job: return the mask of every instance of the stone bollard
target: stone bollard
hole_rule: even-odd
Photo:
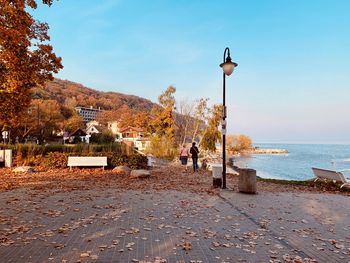
[[[238,188],[239,192],[245,193],[254,194],[257,192],[256,175],[256,170],[252,169],[244,168],[240,168],[239,171],[239,175]]]
[[[213,183],[213,187],[216,188],[221,187],[222,185],[222,171],[223,173],[222,165],[217,164],[213,164],[215,165],[212,165],[212,169]]]

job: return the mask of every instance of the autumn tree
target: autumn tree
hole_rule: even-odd
[[[52,100],[33,100],[31,104],[30,110],[32,118],[37,119],[33,123],[35,133],[33,134],[35,135],[39,134],[42,139],[50,137],[56,131],[60,130],[62,127],[63,116],[60,111],[60,106],[56,101]]]
[[[21,118],[27,110],[31,99],[31,89],[37,85],[43,85],[45,81],[53,79],[52,73],[57,73],[62,67],[61,59],[54,54],[52,46],[47,43],[50,39],[48,32],[48,24],[35,20],[28,11],[28,8],[37,9],[37,4],[35,0],[0,0],[0,102],[0,125],[8,125],[13,128],[17,127],[20,123]],[[54,0],[42,0],[43,4],[50,6]]]
[[[78,128],[85,128],[85,126],[82,117],[76,112],[74,112],[72,116],[67,120],[64,123],[64,130],[68,132],[71,132],[77,129]]]
[[[12,137],[18,137],[19,141],[22,141],[31,136],[40,139],[47,139],[54,134],[54,133],[62,128],[62,123],[64,118],[61,112],[60,106],[57,101],[53,100],[47,100],[35,99],[32,100],[28,109],[23,112],[23,119],[20,124],[17,125],[16,129],[12,129]]]
[[[177,151],[175,143],[175,124],[174,115],[175,99],[174,94],[176,91],[175,87],[171,86],[157,98],[160,105],[155,107],[151,111],[151,119],[149,127],[149,130],[152,135],[150,139],[151,141],[149,148],[148,147],[147,152],[152,154],[155,156],[171,159],[176,155]]]
[[[187,140],[189,138],[190,128],[191,130],[191,125],[193,121],[193,115],[195,106],[193,101],[185,100],[183,100],[179,102],[177,109],[177,114],[175,115],[175,119],[177,128],[176,131],[176,135],[177,139],[180,144],[184,144]]]
[[[148,129],[147,128],[149,124],[150,117],[149,113],[145,111],[141,111],[134,109],[129,108],[127,105],[123,105],[117,110],[115,110],[103,111],[97,114],[97,118],[96,118],[98,122],[106,126],[108,122],[113,121],[118,121],[118,127],[120,128],[124,128],[129,126]]]
[[[239,135],[228,135],[226,138],[228,150],[235,152],[240,152],[246,150],[248,150],[252,148],[252,141],[250,137],[246,135],[241,134]]]
[[[129,108],[127,105],[123,105],[118,111],[120,115],[118,119],[120,128],[124,128],[129,126],[134,127],[143,128],[147,129],[149,125],[150,115],[148,112],[138,110]]]
[[[119,120],[121,114],[120,111],[114,110],[111,110],[107,111],[102,111],[97,113],[96,120],[99,123],[103,125],[107,125],[107,123],[111,121],[115,121]]]
[[[165,91],[158,97],[158,101],[161,107],[154,107],[151,112],[154,118],[151,122],[151,129],[153,133],[160,137],[164,136],[170,140],[174,143],[175,127],[175,123],[173,113],[174,108],[175,104],[175,100],[174,93],[176,92],[176,88],[172,86],[169,86],[166,91]]]
[[[220,141],[221,135],[220,137],[221,134],[218,128],[220,121],[222,117],[222,105],[214,105],[210,111],[210,116],[208,121],[208,125],[204,132],[202,139],[200,143],[201,148],[205,150],[212,151],[212,152],[216,151],[216,142]]]
[[[195,108],[194,117],[194,128],[192,136],[192,141],[195,141],[196,137],[200,134],[199,129],[205,122],[207,116],[208,108],[207,103],[209,99],[207,98],[202,98],[198,100]]]

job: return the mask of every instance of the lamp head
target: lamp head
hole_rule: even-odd
[[[234,68],[238,66],[238,64],[234,62],[232,62],[231,57],[228,55],[225,62],[220,64],[220,68],[221,66],[223,70],[225,74],[225,75],[230,76],[234,70]]]

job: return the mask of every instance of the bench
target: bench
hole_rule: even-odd
[[[107,157],[101,157],[83,156],[69,156],[67,166],[69,166],[71,170],[73,166],[78,166],[76,167],[85,166],[93,167],[96,166],[102,166],[103,171],[104,169],[104,167],[107,166]]]
[[[350,186],[350,183],[341,171],[328,170],[324,169],[316,168],[313,167],[312,169],[315,176],[316,177],[315,182],[320,179],[326,181],[330,181],[343,183],[342,184],[340,188],[342,188],[345,186]]]

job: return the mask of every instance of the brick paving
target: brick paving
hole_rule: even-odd
[[[300,252],[302,257],[314,258],[319,262],[350,262],[350,204],[348,196],[329,194],[299,193],[260,193],[256,195],[245,195],[228,191],[224,191],[220,194],[233,208],[238,211],[249,220],[264,227],[268,230],[269,234],[282,241],[285,246]]]
[[[28,188],[20,188],[0,193],[0,262],[102,262],[230,262],[286,262],[287,256],[315,259],[319,262],[350,262],[350,202],[347,196],[324,194],[294,193],[260,193],[256,195],[247,195],[227,190],[221,191],[219,195],[173,191],[147,191],[123,190],[107,187],[103,189],[66,191],[62,189]]]

